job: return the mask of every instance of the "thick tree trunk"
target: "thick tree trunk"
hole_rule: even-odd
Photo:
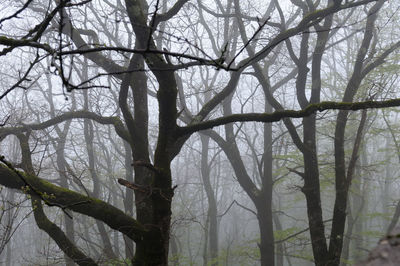
[[[274,235],[273,226],[272,201],[273,185],[273,174],[272,133],[272,124],[269,123],[264,125],[264,140],[263,169],[261,178],[262,182],[262,187],[257,200],[255,204],[257,208],[257,215],[260,232],[260,244],[259,244],[261,259],[261,266],[275,265]],[[265,112],[272,112],[272,107],[266,103]]]
[[[169,239],[171,215],[171,204],[173,193],[173,189],[168,184],[171,180],[170,169],[165,169],[155,174],[154,181],[155,179],[154,185],[150,187],[148,192],[152,205],[152,223],[144,224],[147,230],[148,230],[142,239],[136,242],[136,253],[133,261],[133,265],[143,266],[146,265],[168,265]]]
[[[316,266],[326,266],[328,257],[328,250],[326,242],[325,232],[322,213],[321,197],[320,192],[319,172],[316,146],[315,131],[315,115],[310,115],[312,116],[303,119],[304,137],[305,148],[303,153],[304,161],[304,186],[302,190],[306,197],[307,209],[312,247]]]
[[[141,123],[147,129],[147,107],[143,108],[143,98],[147,96],[147,87],[138,90],[135,86],[133,91],[135,104],[135,119],[136,125],[130,129],[132,139],[135,175],[135,180],[145,189],[141,190],[135,190],[135,196],[138,221],[142,223],[148,231],[143,239],[136,242],[136,251],[133,263],[135,265],[168,265],[169,240],[171,216],[171,205],[173,194],[171,171],[171,162],[173,158],[171,154],[176,141],[175,135],[177,128],[176,124],[177,112],[176,107],[177,87],[173,71],[161,69],[170,67],[161,60],[160,56],[155,56],[148,59],[148,66],[157,69],[153,71],[157,79],[159,85],[159,89],[157,93],[157,98],[159,106],[159,130],[156,149],[154,156],[154,165],[150,164],[148,148],[147,130],[137,131]],[[136,33],[144,36],[136,36],[142,40],[148,40],[148,34],[143,33],[143,26],[138,29],[134,29]],[[131,9],[139,8],[138,6],[130,6]],[[129,14],[134,16],[138,14],[133,13]],[[138,116],[141,111],[143,116]],[[141,83],[147,80],[141,79]],[[121,87],[125,86],[123,81]],[[135,96],[136,92],[141,94]],[[138,26],[135,23],[134,28]],[[130,2],[135,5],[137,3]],[[145,43],[141,43],[142,47]],[[152,47],[155,43],[151,43]]]
[[[329,247],[330,257],[329,265],[339,265],[342,251],[343,239],[346,220],[346,215],[347,203],[349,184],[346,175],[345,155],[344,146],[344,134],[347,121],[348,112],[339,111],[336,127],[334,145],[335,143],[335,187],[336,195],[333,214],[333,218],[330,243]]]
[[[274,248],[273,224],[272,221],[272,210],[269,204],[267,204],[268,200],[266,198],[260,197],[259,200],[255,203],[257,207],[257,215],[258,223],[260,231],[260,241],[259,246],[261,258],[260,259],[261,264],[260,265],[264,266],[275,265]]]

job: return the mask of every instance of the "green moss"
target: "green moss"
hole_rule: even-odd
[[[47,181],[31,175],[12,169],[11,169],[4,165],[0,165],[0,182],[4,185],[11,188],[19,189],[29,196],[36,197],[40,197],[48,206],[56,206],[64,209],[68,209],[94,218],[102,221],[112,228],[119,231],[134,240],[141,239],[146,231],[143,225],[142,225],[130,216],[126,214],[119,209],[105,202],[95,198],[86,196],[62,187],[57,186]]]

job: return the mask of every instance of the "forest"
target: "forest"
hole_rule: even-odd
[[[371,251],[378,245],[386,245],[377,265],[400,265],[400,261],[390,263],[400,240],[400,227],[396,227],[400,216],[400,94],[396,93],[400,83],[400,0],[169,0],[2,0],[0,4],[0,242],[0,265],[124,265],[147,266],[179,265],[228,266],[254,265],[271,266],[327,266],[364,265],[373,260]]]

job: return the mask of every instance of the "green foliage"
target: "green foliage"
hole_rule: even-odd
[[[230,256],[237,259],[235,260],[238,263],[236,264],[245,266],[246,265],[254,265],[254,261],[259,261],[260,257],[260,251],[257,245],[255,244],[259,242],[259,239],[254,239],[244,243],[244,245],[237,246],[231,251]],[[226,254],[224,257],[224,253],[223,251],[221,257],[226,258]],[[230,262],[225,262],[228,263]]]
[[[178,265],[185,265],[192,266],[197,265],[188,257],[181,254],[180,254],[173,256],[169,256],[168,261],[169,259],[169,265],[175,265],[175,263],[178,263]]]
[[[382,212],[370,212],[372,213],[368,213],[363,216],[367,219],[369,219],[384,218],[388,220],[390,220],[392,215],[393,214]]]
[[[283,240],[284,239],[300,231],[301,229],[297,227],[292,227],[282,230],[276,230],[274,231],[274,235],[275,241]]]
[[[366,230],[361,233],[361,237],[362,236],[369,238],[373,238],[377,239],[381,237],[382,237],[383,233],[382,231],[370,230]]]

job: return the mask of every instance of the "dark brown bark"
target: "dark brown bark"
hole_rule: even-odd
[[[272,210],[270,205],[271,201],[269,201],[267,192],[270,190],[272,196],[272,186],[264,188],[267,191],[260,191],[251,180],[251,179],[246,170],[235,142],[230,141],[226,141],[220,136],[214,132],[209,131],[204,133],[209,135],[224,151],[232,166],[239,183],[255,205],[257,210],[257,216],[260,232],[260,241],[259,245],[261,257],[260,260],[262,265],[274,265],[274,244],[273,239],[272,216]]]

